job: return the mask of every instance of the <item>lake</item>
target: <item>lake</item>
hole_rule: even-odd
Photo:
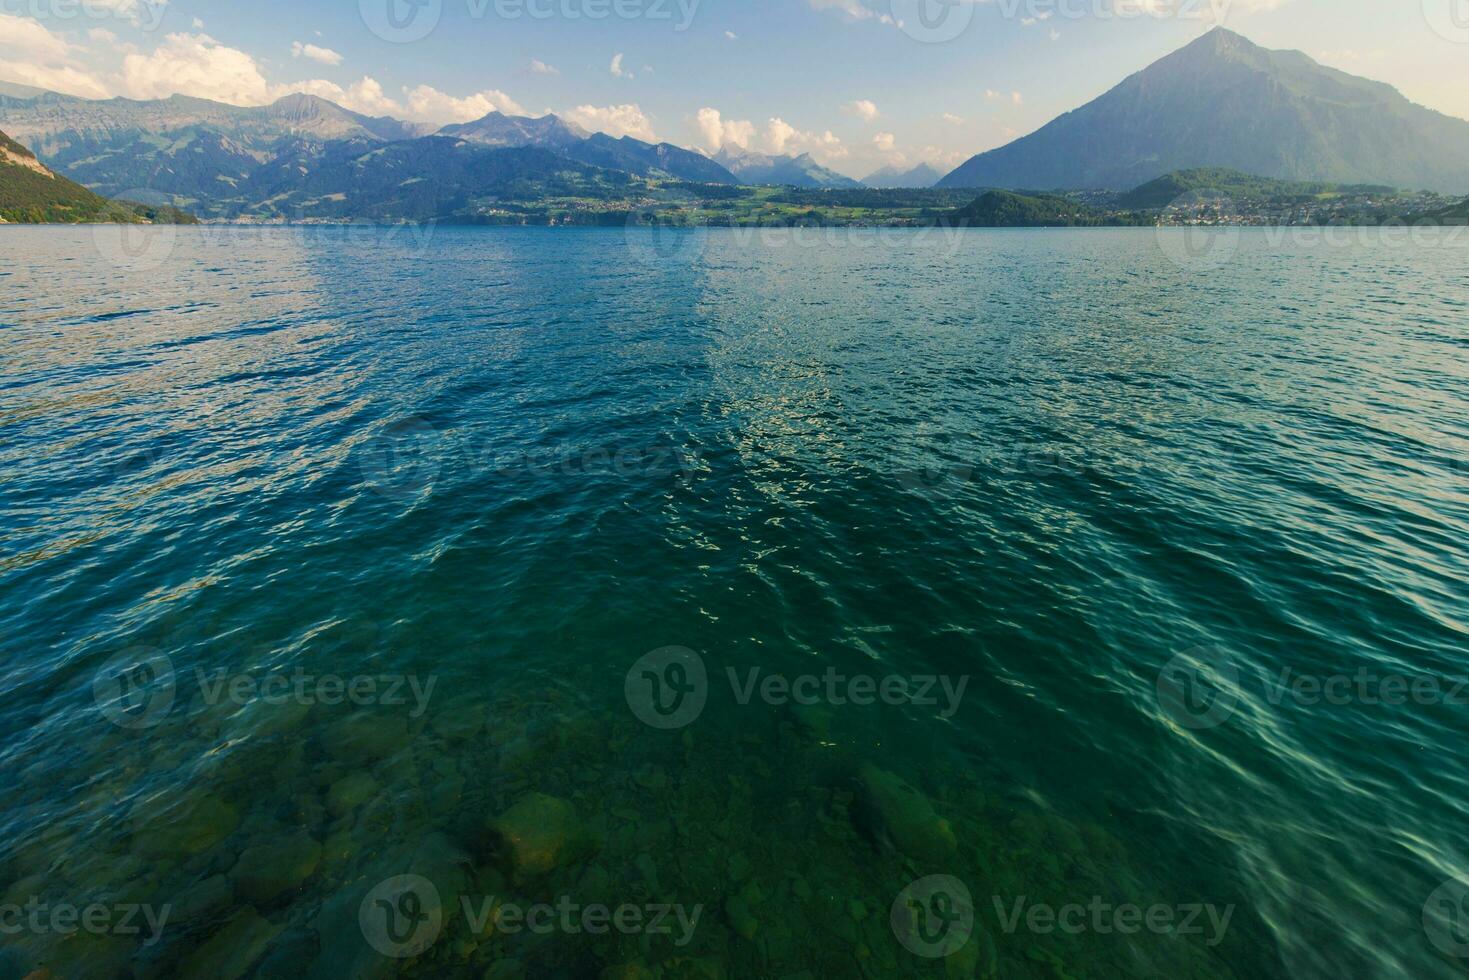
[[[362,228],[0,229],[1,455],[0,647],[4,652],[0,975],[285,977],[1455,977],[1469,969],[1469,553],[1469,234],[1337,229],[963,231]]]

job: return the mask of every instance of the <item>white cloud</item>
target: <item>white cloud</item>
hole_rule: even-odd
[[[9,80],[47,90],[85,98],[99,99],[108,98],[112,94],[108,87],[92,75],[83,70],[68,66],[51,66],[0,58],[0,75]]]
[[[964,118],[952,113],[944,112],[941,117],[945,122],[954,125],[961,125],[965,122]]]
[[[169,33],[151,52],[118,43],[116,37],[98,27],[88,33],[93,43],[123,54],[114,71],[90,70],[99,60],[96,49],[78,48],[33,20],[0,14],[0,77],[68,94],[101,99],[119,95],[140,99],[161,99],[179,93],[244,106],[263,105],[297,91],[322,97],[357,112],[439,125],[472,120],[494,111],[523,116],[525,109],[502,90],[485,90],[462,96],[451,95],[428,85],[404,86],[399,96],[390,95],[376,79],[367,76],[347,86],[321,78],[284,83],[271,83],[256,59],[205,34]],[[295,57],[335,64],[319,55],[336,53],[298,42],[291,47]]]
[[[513,115],[525,115],[527,110],[506,94],[497,90],[488,90],[461,97],[450,95],[428,85],[421,84],[412,88],[404,87],[402,99],[396,99],[386,93],[381,84],[371,77],[365,77],[346,87],[330,81],[317,79],[270,87],[270,100],[295,92],[303,92],[327,99],[353,111],[373,116],[387,116],[442,126],[451,123],[472,121],[495,111]]]
[[[809,153],[826,160],[846,158],[848,151],[839,138],[829,130],[819,133],[802,131],[792,126],[779,117],[773,117],[768,121],[764,136],[764,149],[769,153],[779,155]]]
[[[386,95],[380,83],[370,77],[365,77],[345,88],[337,83],[318,79],[299,82],[272,88],[271,96],[276,97],[297,92],[301,92],[317,96],[336,103],[350,110],[371,116],[395,116],[401,118],[406,117],[405,106]]]
[[[846,158],[850,153],[837,136],[828,129],[813,140],[812,152],[829,162]]]
[[[886,13],[880,13],[867,6],[860,0],[808,0],[810,6],[817,11],[834,10],[846,16],[849,20],[858,21],[875,19],[880,23],[892,26],[898,26],[898,22],[893,17]]]
[[[629,136],[649,142],[657,142],[651,121],[636,103],[601,107],[589,105],[581,105],[561,114],[565,118],[587,129],[604,132],[614,137]]]
[[[205,26],[203,20],[198,17],[192,17],[192,26],[195,31],[203,31]]]
[[[755,134],[755,127],[750,121],[724,120],[719,110],[705,106],[698,111],[695,121],[702,137],[703,145],[712,153],[717,153],[726,146],[736,146],[742,148],[748,148]]]
[[[727,40],[734,41],[738,40],[738,36],[735,32],[728,30],[723,33]]]
[[[872,100],[861,99],[850,103],[843,107],[846,112],[859,117],[868,122],[875,120],[880,114],[878,108]]]
[[[462,97],[451,96],[427,85],[420,85],[407,92],[407,117],[416,120],[444,124],[452,122],[465,122],[477,119],[496,111],[509,115],[526,115],[526,110],[505,93],[498,90],[487,90]]]
[[[719,110],[710,107],[700,108],[695,118],[695,124],[700,133],[701,145],[711,153],[716,153],[725,148],[759,151],[777,155],[808,153],[828,161],[846,158],[849,152],[838,136],[829,130],[818,132],[800,130],[779,117],[769,118],[762,135],[750,120],[726,120]]]
[[[71,52],[71,46],[59,35],[52,33],[38,22],[31,19],[0,13],[0,53],[11,54],[44,64],[56,64],[66,59]]]
[[[985,93],[985,98],[989,101],[1000,101],[1008,99],[1012,104],[1019,105],[1023,103],[1023,95],[1018,91],[1013,91],[1007,94],[989,88]]]
[[[946,150],[937,146],[930,145],[924,147],[921,153],[921,158],[938,169],[946,171],[951,170],[966,160],[972,155],[972,151],[968,149],[960,150]]]
[[[308,43],[293,42],[291,46],[293,58],[306,58],[330,66],[340,65],[344,59],[341,54],[331,49]]]
[[[537,59],[532,59],[530,63],[530,69],[533,74],[546,75],[560,75],[559,70],[553,66]]]
[[[77,58],[81,52],[59,35],[51,32],[35,20],[0,13],[0,76],[13,81],[84,98],[105,98],[112,94],[103,81]]]
[[[874,136],[873,143],[879,152],[888,153],[892,153],[896,148],[896,137],[893,133],[880,132]]]
[[[623,68],[624,54],[620,52],[614,55],[610,64],[609,71],[614,77],[623,78],[634,78],[633,73],[627,71]]]
[[[774,117],[767,123],[766,138],[766,145],[772,154],[785,154],[788,150],[789,145],[800,136],[800,132],[779,117]]]
[[[124,57],[120,79],[123,92],[133,98],[154,99],[182,93],[238,105],[259,105],[269,100],[269,87],[255,60],[247,53],[227,46],[204,34],[173,33],[166,36],[165,41],[150,54],[132,53]]]

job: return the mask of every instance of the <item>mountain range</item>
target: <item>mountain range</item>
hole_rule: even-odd
[[[611,211],[614,198],[631,211],[673,195],[712,197],[737,185],[782,185],[819,193],[882,189],[1127,190],[1174,171],[1223,168],[1269,178],[1469,193],[1469,123],[1414,105],[1390,87],[1319,65],[1302,53],[1267,50],[1220,28],[1135,74],[1098,99],[1007,145],[974,157],[943,178],[927,163],[909,170],[886,168],[859,182],[818,164],[809,154],[772,155],[727,145],[713,156],[671,144],[593,133],[552,113],[534,118],[492,112],[480,119],[440,128],[357,113],[314,95],[293,94],[266,106],[241,107],[184,96],[155,100],[88,100],[0,82],[0,125],[48,168],[98,194],[180,207],[211,219],[294,220],[477,220],[488,215],[514,216],[516,203],[570,197],[592,202],[591,211]]]
[[[87,100],[0,82],[0,124],[59,171],[103,195],[146,196],[211,217],[320,217],[291,209],[294,204],[316,201],[323,181],[346,173],[347,162],[391,146],[394,167],[407,159],[447,166],[449,172],[419,174],[436,185],[478,171],[468,158],[495,151],[533,149],[544,151],[541,156],[518,155],[509,170],[535,158],[553,165],[542,175],[551,179],[568,163],[609,173],[708,184],[788,184],[800,187],[858,187],[859,183],[816,164],[810,157],[727,152],[716,158],[670,144],[589,132],[552,114],[533,119],[493,112],[477,120],[436,129],[384,117],[368,117],[312,95],[293,94],[264,107],[240,107],[185,96],[149,101],[123,99]]]
[[[917,189],[933,187],[945,174],[927,162],[912,168],[886,167],[866,176],[861,183],[867,187],[901,189]]]
[[[1451,193],[1469,193],[1469,123],[1414,104],[1392,87],[1323,66],[1299,51],[1269,51],[1221,27],[1135,74],[1091,103],[1065,114],[1030,135],[966,161],[937,185],[943,187],[1125,190],[1175,170],[1219,166],[1271,178],[1386,185]]]
[[[726,146],[713,159],[736,175],[741,183],[757,185],[780,185],[811,189],[849,189],[863,186],[860,182],[818,164],[809,154],[791,155],[772,155]]]
[[[111,201],[53,172],[39,161],[32,152],[0,131],[0,224],[19,223],[192,223],[192,217],[166,208],[154,208],[121,201]]]

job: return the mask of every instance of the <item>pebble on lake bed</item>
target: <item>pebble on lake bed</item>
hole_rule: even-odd
[[[547,873],[574,860],[587,842],[587,837],[573,806],[565,800],[539,793],[532,793],[522,799],[489,825],[496,848],[508,870],[520,875],[538,875]]]
[[[949,822],[938,816],[925,796],[897,775],[866,764],[859,772],[859,781],[863,790],[863,820],[867,830],[875,836],[884,837],[901,853],[915,860],[937,863],[952,862],[957,856],[958,844]]]
[[[322,855],[321,845],[304,833],[297,833],[283,840],[251,847],[242,852],[230,874],[230,879],[237,894],[258,905],[266,905],[286,893],[298,889],[315,871]]]

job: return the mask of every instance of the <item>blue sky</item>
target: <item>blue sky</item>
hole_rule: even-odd
[[[728,143],[766,151],[807,151],[836,169],[859,177],[883,165],[910,166],[926,160],[944,167],[1030,131],[1220,22],[1269,47],[1296,48],[1336,67],[1392,83],[1417,102],[1469,118],[1469,0],[948,0],[757,0],[255,0],[249,3],[211,0],[0,0],[0,77],[86,96],[154,98],[180,92],[242,104],[261,104],[292,90],[313,91],[361,111],[443,123],[474,118],[492,109],[535,114],[553,110],[589,127],[715,150]]]

